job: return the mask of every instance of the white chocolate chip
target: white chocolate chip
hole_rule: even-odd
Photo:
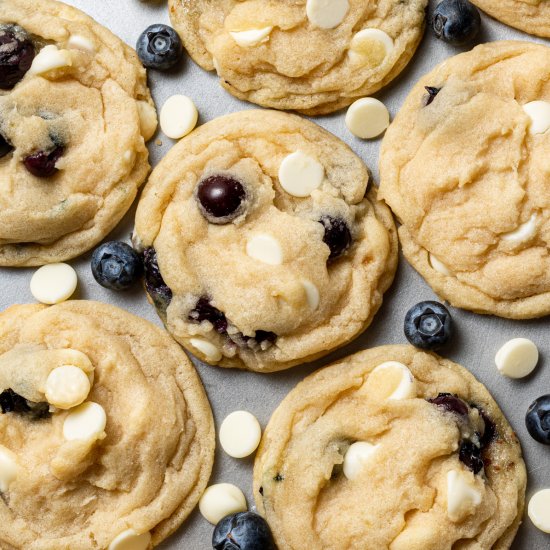
[[[312,310],[316,310],[318,308],[320,301],[320,296],[318,288],[310,281],[306,279],[302,280],[302,284],[306,293],[307,300],[309,305]]]
[[[29,74],[37,74],[42,75],[53,70],[72,66],[72,57],[70,51],[66,50],[60,50],[54,45],[49,45],[42,48],[35,58],[29,70]]]
[[[251,47],[269,41],[270,35],[273,29],[272,25],[262,28],[243,31],[233,31],[229,33],[237,44],[242,47]]]
[[[250,257],[270,265],[281,265],[283,262],[283,252],[279,241],[270,235],[261,233],[254,235],[248,239],[246,246],[246,253]]]
[[[155,133],[158,125],[157,113],[155,107],[148,102],[143,100],[137,101],[137,107],[140,120],[140,129],[144,139],[146,141],[150,140]]]
[[[261,437],[261,427],[255,416],[246,411],[235,411],[227,416],[222,423],[220,428],[219,435],[221,446],[228,455],[235,458],[243,458],[252,454],[258,447]]]
[[[451,271],[447,267],[447,266],[440,261],[436,256],[431,253],[428,253],[428,260],[432,268],[442,274],[449,277],[453,275]]]
[[[523,105],[523,109],[531,120],[531,123],[529,129],[531,135],[542,134],[546,132],[550,129],[550,103],[543,101],[534,101]]]
[[[81,404],[87,397],[90,391],[91,385],[88,376],[79,368],[73,365],[63,365],[52,370],[48,376],[45,387],[45,395],[48,402],[56,407],[63,409],[68,409]]]
[[[104,432],[106,425],[106,414],[102,406],[93,402],[86,402],[70,410],[63,424],[63,433],[64,437],[67,441],[78,440],[88,440],[101,438]]]
[[[217,362],[222,359],[222,354],[218,347],[213,344],[209,341],[205,339],[199,338],[191,338],[189,341],[192,347],[205,356],[208,362]]]
[[[537,528],[546,533],[550,533],[550,489],[544,489],[534,494],[531,498],[528,505],[528,514],[530,519]]]
[[[84,51],[91,54],[96,54],[96,49],[94,43],[89,39],[83,36],[79,35],[71,35],[67,43],[67,47],[73,49]]]
[[[475,509],[482,501],[482,495],[472,482],[474,475],[470,472],[466,473],[456,470],[450,470],[447,474],[447,515],[451,521],[456,522],[463,520],[465,517],[474,513]]]
[[[358,477],[366,462],[370,460],[380,445],[373,445],[367,442],[354,442],[349,448],[346,453],[344,458],[343,469],[344,474],[347,479],[352,480],[356,479]]]
[[[369,375],[368,379],[376,388],[379,398],[391,400],[399,400],[408,399],[416,397],[416,381],[410,370],[404,364],[394,361],[388,361],[377,366]]]
[[[114,538],[107,549],[110,550],[145,550],[150,547],[151,537],[150,532],[139,534],[133,529],[127,529]]]
[[[537,228],[537,215],[538,214],[534,213],[527,222],[523,223],[515,230],[501,235],[501,239],[511,242],[516,243],[522,242],[532,238],[536,234]]]
[[[166,100],[161,110],[160,117],[160,125],[163,132],[171,139],[179,139],[190,133],[196,126],[198,119],[198,112],[196,107],[192,100],[188,97],[183,95],[174,95]]]
[[[346,113],[345,122],[349,130],[356,136],[365,139],[375,138],[381,134],[388,128],[390,121],[390,116],[388,110],[384,104],[375,98],[362,98],[351,104]]]
[[[378,66],[382,64],[387,56],[394,50],[394,41],[389,35],[380,29],[369,28],[362,30],[355,34],[351,41],[349,53],[351,61],[357,64],[373,66]]]
[[[36,271],[31,278],[30,289],[33,296],[40,302],[47,304],[56,304],[64,301],[71,297],[76,289],[77,283],[77,275],[74,269],[70,265],[63,263],[56,263],[43,266]]]
[[[280,183],[284,190],[291,195],[298,197],[305,197],[310,196],[313,191],[321,186],[325,173],[323,165],[314,158],[300,151],[296,151],[283,159],[280,166],[278,175]]]
[[[0,446],[0,490],[3,494],[9,490],[9,485],[16,479],[19,467],[18,468],[17,457],[12,451],[1,445]]]
[[[312,24],[320,28],[327,29],[335,28],[342,23],[349,10],[349,4],[348,0],[307,0],[306,9],[307,17]]]
[[[538,362],[539,354],[537,347],[531,340],[524,338],[515,338],[505,343],[498,351],[495,357],[495,363],[500,373],[511,378],[522,378],[529,375],[535,368]]]
[[[199,502],[199,509],[204,518],[215,526],[224,516],[248,510],[245,497],[241,490],[234,485],[226,483],[222,483],[208,487],[203,494]]]

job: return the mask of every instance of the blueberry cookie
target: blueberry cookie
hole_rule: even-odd
[[[518,440],[499,408],[484,386],[462,367],[450,361],[407,346],[384,346],[359,353],[310,375],[285,398],[273,415],[266,429],[254,466],[254,494],[259,511],[268,521],[280,550],[312,548],[327,550],[445,550],[451,549],[505,550],[509,548],[520,523],[524,506],[526,473]]]
[[[374,93],[394,79],[404,68],[412,57],[422,37],[427,0],[382,0],[375,2],[360,0],[287,0],[274,2],[270,0],[170,0],[170,17],[191,57],[204,69],[217,71],[221,85],[238,98],[271,108],[296,110],[311,115],[328,113],[349,105],[357,98]]]
[[[212,414],[198,375],[181,349],[165,332],[143,320],[115,307],[95,302],[72,301],[50,307],[35,305],[13,306],[0,315],[0,523],[0,547],[7,550],[87,550],[91,548],[115,550],[152,548],[174,531],[193,509],[206,485],[212,468],[215,440]]]
[[[382,147],[380,167],[381,177],[380,194],[402,222],[399,234],[405,256],[439,295],[455,306],[479,312],[517,319],[539,317],[550,313],[550,181],[548,177],[548,156],[550,147],[550,48],[526,42],[493,42],[447,60],[423,78],[413,89],[385,136]]]
[[[176,145],[152,173],[138,205],[133,245],[145,255],[145,287],[170,333],[189,350],[208,363],[267,372],[279,370],[319,357],[351,340],[369,325],[395,273],[397,258],[396,232],[389,209],[377,200],[375,190],[368,192],[369,174],[364,164],[344,143],[315,124],[297,116],[273,111],[253,110],[228,115],[206,123]]]
[[[70,259],[86,251],[111,231],[131,205],[149,170],[148,157],[145,141],[153,135],[157,122],[156,112],[146,82],[146,74],[135,53],[109,31],[75,8],[54,0],[0,0],[0,266],[31,266]]]

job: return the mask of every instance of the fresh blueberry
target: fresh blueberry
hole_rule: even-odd
[[[56,167],[57,162],[64,152],[64,146],[56,146],[52,151],[48,152],[44,151],[40,151],[26,157],[23,162],[28,171],[33,175],[40,178],[45,178],[53,176],[58,170]]]
[[[21,81],[31,66],[35,55],[35,48],[28,34],[20,27],[16,25],[0,25],[0,88],[5,90],[13,88],[20,81]]]
[[[339,257],[348,249],[352,242],[352,237],[351,232],[346,222],[340,218],[337,218],[327,215],[322,217],[319,221],[324,227],[325,232],[324,233],[323,242],[329,247],[330,251],[329,260],[333,260]]]
[[[412,345],[422,349],[435,350],[442,347],[448,342],[452,335],[452,319],[448,310],[440,303],[433,301],[425,301],[417,304],[408,311],[405,318],[404,327],[405,336]]]
[[[212,324],[217,332],[221,334],[226,334],[227,332],[228,323],[224,313],[211,305],[210,301],[205,297],[201,297],[197,302],[194,309],[189,312],[189,319],[197,322],[208,321]]]
[[[131,287],[140,278],[143,268],[141,259],[138,253],[130,246],[124,242],[116,241],[104,243],[95,249],[92,256],[91,265],[92,273],[96,281],[103,287],[113,290],[125,290]]]
[[[481,449],[471,441],[467,440],[462,440],[459,451],[459,459],[475,474],[479,473],[483,468],[484,466],[481,454]]]
[[[431,403],[449,412],[452,412],[462,416],[468,415],[468,407],[465,402],[456,396],[448,393],[439,393],[438,397],[427,400]]]
[[[425,106],[427,106],[431,104],[441,89],[439,88],[434,87],[430,86],[426,86],[425,88],[427,92],[426,96],[425,97]]]
[[[266,521],[260,516],[252,512],[243,512],[231,515],[225,517],[219,521],[214,530],[212,538],[212,545],[215,550],[276,550],[276,546],[270,529]]]
[[[229,222],[240,214],[242,209],[242,204],[246,197],[246,192],[242,184],[236,179],[228,175],[220,174],[212,175],[200,181],[197,187],[196,195],[202,214],[211,222],[217,224],[225,224]]]
[[[547,445],[550,445],[550,394],[539,397],[531,404],[526,415],[526,426],[529,433],[534,439],[540,443]]]
[[[169,26],[162,24],[156,24],[148,27],[140,36],[137,41],[136,50],[139,57],[142,63],[145,67],[162,71],[170,69],[178,63],[182,56],[183,52],[183,47],[180,38],[174,29]]]
[[[159,269],[156,250],[151,247],[145,250],[143,254],[143,259],[145,279],[145,286],[147,291],[157,308],[164,313],[171,302],[172,296],[172,291],[165,283]]]
[[[0,134],[0,158],[2,158],[7,155],[13,150],[13,146],[9,143],[7,139],[5,138]]]
[[[481,24],[481,19],[478,9],[467,0],[443,0],[435,9],[432,22],[433,29],[437,38],[454,45],[463,45],[473,40],[480,30]]]

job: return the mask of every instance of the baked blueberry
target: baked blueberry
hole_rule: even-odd
[[[495,424],[485,411],[476,405],[471,405],[477,408],[484,422],[484,432],[480,439],[480,444],[482,449],[484,449],[492,443],[495,438],[497,433],[497,429]]]
[[[104,243],[95,249],[92,255],[91,266],[92,273],[96,281],[103,287],[114,290],[126,290],[136,283],[142,273],[143,267],[141,259],[138,253],[130,246],[124,242],[116,241]]]
[[[177,64],[181,58],[183,53],[183,47],[180,38],[174,29],[169,26],[162,24],[155,24],[148,27],[140,36],[137,41],[136,50],[139,57],[142,63],[145,67],[163,71],[169,69]]]
[[[218,224],[226,224],[238,216],[241,212],[243,203],[246,197],[246,192],[244,186],[236,179],[228,175],[222,174],[212,175],[200,181],[197,187],[196,196],[201,212],[211,223]]]
[[[13,412],[15,413],[28,415],[35,419],[45,418],[50,415],[49,408],[49,404],[45,402],[35,403],[27,400],[23,397],[15,392],[11,389],[6,389],[0,395],[0,406],[2,414]]]
[[[529,407],[525,419],[528,432],[538,442],[546,445],[550,445],[550,394],[539,397]]]
[[[432,22],[432,26],[436,37],[454,45],[462,45],[472,41],[479,32],[481,25],[481,18],[479,12],[476,7],[467,0],[443,0],[435,9]]]
[[[35,55],[35,48],[28,34],[20,27],[16,25],[0,25],[0,89],[11,89],[20,81],[21,81],[31,66]]]
[[[481,449],[470,440],[462,440],[459,451],[459,459],[475,474],[479,473],[483,468],[484,465],[481,454]]]
[[[143,261],[145,280],[145,284],[146,290],[156,306],[161,312],[165,312],[172,299],[172,291],[165,283],[159,269],[156,250],[151,247],[145,250],[143,254]]]
[[[425,88],[427,92],[426,96],[425,97],[425,106],[427,106],[431,104],[441,89],[439,88],[434,87],[430,86],[426,86]]]
[[[5,156],[10,153],[13,149],[13,148],[9,142],[0,134],[0,158],[4,157]]]
[[[212,324],[217,332],[221,334],[226,334],[227,332],[228,323],[225,314],[211,304],[208,298],[202,296],[197,302],[194,309],[189,312],[189,319],[197,322],[208,321]]]
[[[448,310],[441,303],[433,301],[425,301],[417,304],[408,311],[405,318],[404,327],[405,336],[412,345],[421,349],[434,350],[439,349],[447,343],[452,335],[452,319]]]
[[[346,222],[342,219],[326,215],[322,217],[319,221],[324,227],[325,230],[323,240],[330,250],[329,260],[333,260],[339,257],[348,249],[352,242],[352,237],[351,232]]]
[[[276,546],[269,526],[265,520],[260,516],[252,512],[243,512],[231,515],[225,517],[219,521],[214,530],[212,538],[212,545],[215,550],[276,550]]]
[[[446,411],[455,413],[459,415],[464,416],[468,415],[468,407],[465,402],[456,396],[449,393],[441,393],[435,398],[429,399],[428,401]]]
[[[56,146],[52,151],[48,152],[44,151],[40,151],[26,157],[23,162],[28,171],[33,175],[40,178],[45,178],[53,176],[58,170],[56,167],[57,162],[64,152],[64,146]]]

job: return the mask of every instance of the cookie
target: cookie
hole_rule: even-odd
[[[389,209],[377,200],[374,189],[367,193],[369,173],[362,161],[344,143],[315,124],[297,116],[273,111],[255,110],[231,114],[206,123],[177,144],[153,171],[138,205],[133,243],[145,255],[146,289],[170,333],[191,352],[210,364],[265,372],[279,370],[319,357],[351,340],[369,325],[395,273],[397,258],[396,232]]]
[[[362,550],[439,550],[469,546],[485,550],[509,549],[520,523],[524,506],[526,473],[518,440],[499,408],[484,386],[462,367],[450,361],[408,346],[394,345],[366,350],[318,371],[305,379],[283,400],[269,422],[254,464],[254,494],[259,512],[268,520],[280,550],[311,548]]]
[[[385,136],[381,152],[380,171],[381,175],[380,194],[403,224],[398,231],[404,254],[440,297],[457,307],[515,319],[539,317],[550,313],[550,208],[547,160],[550,149],[550,48],[532,43],[510,41],[486,44],[447,60],[421,79],[413,89]]]
[[[75,8],[54,0],[0,0],[0,42],[5,49],[0,62],[0,266],[31,266],[70,259],[90,249],[113,229],[129,208],[149,171],[148,153],[144,142],[154,134],[157,123],[156,112],[147,86],[145,69],[141,65],[135,52],[109,31]]]
[[[206,70],[216,70],[222,86],[236,97],[265,107],[296,110],[309,115],[330,113],[351,104],[357,98],[374,93],[390,82],[402,71],[414,54],[423,34],[427,0],[383,0],[375,3],[358,0],[289,0],[274,2],[270,0],[169,0],[171,22],[179,33],[188,52],[197,63]]]
[[[50,307],[35,305],[13,306],[0,315],[0,490],[3,496],[0,504],[1,548],[31,550],[152,548],[172,533],[191,512],[207,484],[213,462],[215,435],[212,414],[198,375],[180,347],[164,332],[150,323],[113,306],[89,301],[73,301]]]

